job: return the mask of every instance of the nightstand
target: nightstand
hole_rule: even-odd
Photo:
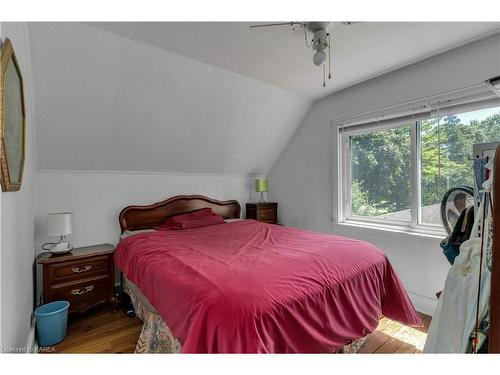
[[[246,219],[254,219],[266,223],[277,224],[277,214],[278,202],[263,202],[259,203],[246,203]]]
[[[43,266],[43,304],[57,300],[65,300],[70,302],[69,312],[84,312],[92,307],[105,302],[110,302],[114,310],[117,304],[114,289],[114,266],[113,255],[115,248],[108,243],[99,245],[75,248],[70,253],[61,255],[53,255],[49,253],[42,253],[37,258],[38,263]]]

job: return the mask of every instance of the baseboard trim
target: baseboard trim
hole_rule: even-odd
[[[36,329],[35,331],[36,323],[34,315],[31,320],[31,324],[26,344],[26,353],[30,354],[31,353],[36,353],[38,350],[38,346],[36,340],[36,333],[35,335]]]
[[[408,294],[416,310],[425,314],[431,316],[433,315],[437,305],[437,299],[427,296],[416,293],[415,292],[407,291]]]
[[[182,176],[191,177],[195,176],[208,177],[233,178],[254,178],[267,176],[267,173],[251,173],[247,174],[231,173],[221,173],[199,172],[169,172],[159,171],[137,170],[78,170],[56,169],[45,169],[41,168],[34,171],[39,174],[69,174],[80,175],[93,174],[116,175],[132,175],[171,176]]]

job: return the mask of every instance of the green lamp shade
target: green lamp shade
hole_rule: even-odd
[[[255,191],[258,192],[268,192],[268,180],[266,179],[256,179],[255,182]]]

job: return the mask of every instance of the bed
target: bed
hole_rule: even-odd
[[[236,201],[219,201],[203,196],[179,196],[148,206],[130,206],[121,211],[119,220],[122,232],[131,231],[135,233],[121,240],[115,252],[115,263],[123,275],[124,289],[130,296],[138,315],[145,323],[135,352],[231,353],[310,353],[355,352],[365,337],[376,328],[380,317],[384,315],[408,325],[419,326],[421,322],[389,261],[379,249],[366,242],[284,226],[262,223],[252,220],[240,220],[191,229],[146,231],[177,215],[207,208],[226,220],[240,218],[240,204]]]

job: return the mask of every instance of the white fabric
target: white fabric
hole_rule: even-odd
[[[448,273],[443,292],[440,298],[429,329],[426,343],[424,349],[424,353],[465,353],[471,334],[474,330],[476,322],[477,299],[481,250],[481,241],[484,241],[482,274],[481,281],[481,292],[479,306],[479,323],[486,315],[489,308],[490,284],[491,273],[488,269],[485,255],[489,239],[487,234],[489,230],[488,226],[492,223],[490,209],[486,219],[484,237],[480,239],[480,228],[483,217],[484,200],[485,194],[483,194],[483,199],[475,221],[470,238],[461,245],[460,252]],[[490,177],[483,185],[484,190],[492,193],[493,169],[493,163],[489,162],[485,167],[490,169]]]
[[[230,223],[241,221],[246,219],[241,219],[237,218],[235,219],[225,219],[224,222],[229,223]]]
[[[147,229],[143,230],[136,230],[134,231],[126,230],[120,235],[120,239],[123,239],[135,234],[147,232],[153,232],[156,230],[152,229]],[[227,223],[230,223],[244,220],[246,219],[225,219],[224,221]]]
[[[128,237],[139,233],[150,232],[155,232],[155,230],[153,229],[146,229],[144,230],[140,230],[132,231],[126,230],[120,235],[120,239],[124,239]]]

